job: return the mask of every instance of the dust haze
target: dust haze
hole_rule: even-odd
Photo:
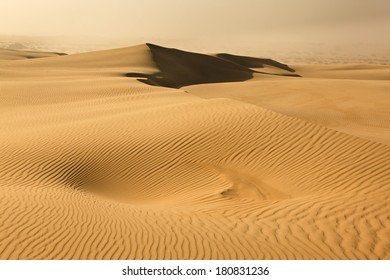
[[[98,2],[90,0],[81,1],[71,0],[48,1],[4,0],[0,4],[0,34],[4,36],[34,36],[49,37],[51,42],[61,39],[80,44],[88,45],[88,50],[109,47],[117,47],[148,42],[160,43],[204,51],[212,51],[221,49],[251,52],[284,49],[291,51],[312,48],[314,44],[321,44],[328,49],[341,48],[346,54],[352,49],[358,52],[384,52],[390,45],[390,37],[386,35],[390,29],[390,2],[385,0],[341,1],[312,1],[308,0],[288,1],[258,1],[252,0],[234,1],[181,1],[177,0],[159,1],[155,0],[147,1],[108,0]]]

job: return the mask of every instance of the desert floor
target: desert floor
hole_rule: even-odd
[[[390,66],[346,64],[285,65],[275,61],[223,54],[203,55],[147,44],[126,48],[69,55],[31,51],[0,50],[0,259],[390,259]]]

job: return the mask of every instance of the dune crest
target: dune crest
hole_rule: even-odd
[[[16,44],[9,46],[13,49],[8,49],[0,48],[0,60],[10,60],[31,59],[36,58],[53,57],[65,55],[67,55],[65,53],[51,52],[45,52],[30,50],[23,50],[23,48]],[[18,47],[19,46],[19,48],[15,48]]]
[[[235,56],[226,54],[219,54],[215,56],[189,52],[171,48],[165,48],[154,44],[146,43],[150,51],[154,62],[160,71],[152,74],[132,73],[127,73],[126,77],[139,77],[139,80],[147,84],[175,88],[179,88],[190,85],[209,83],[234,82],[246,81],[252,78],[254,73],[258,73],[274,75],[300,76],[296,74],[277,74],[257,71],[250,68],[252,67],[259,68],[263,68],[263,65],[271,65],[279,69],[286,70],[290,72],[294,72],[294,70],[285,65],[270,59],[263,59],[239,56]]]

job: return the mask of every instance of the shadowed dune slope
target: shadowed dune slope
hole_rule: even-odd
[[[222,98],[202,98],[183,90],[149,85],[127,77],[125,73],[142,73],[145,77],[162,70],[170,87],[204,79],[200,70],[209,63],[219,80],[252,73],[243,66],[215,57],[210,59],[159,47],[142,45],[128,48],[42,59],[11,61],[1,66],[0,87],[0,259],[390,259],[390,223],[389,216],[390,192],[390,146],[331,129],[304,119],[263,108],[260,101],[254,104],[229,98],[229,92]],[[300,90],[299,86],[292,87],[290,82],[302,80],[289,77],[267,75],[265,80],[276,83],[290,81],[288,90]],[[262,89],[260,79],[241,82],[244,93],[248,82]],[[175,69],[184,65],[183,73],[190,70],[191,78]],[[269,83],[267,88],[271,93],[275,86]],[[199,76],[192,76],[199,67]]]
[[[260,59],[222,54],[215,56],[188,52],[176,49],[166,48],[148,43],[147,45],[151,52],[153,60],[158,68],[159,72],[149,75],[138,73],[127,73],[127,77],[139,77],[141,81],[147,84],[174,88],[178,88],[189,85],[209,83],[228,82],[235,82],[244,81],[253,78],[253,73],[257,72],[247,67],[254,65],[261,68],[265,64],[271,65],[284,70],[294,71],[286,65],[271,60],[265,59]]]
[[[296,71],[288,66],[288,65],[280,63],[276,61],[271,59],[257,58],[245,56],[241,56],[224,53],[221,53],[216,55],[217,57],[236,63],[245,67],[252,68],[264,68],[265,65],[272,66],[278,68],[283,69],[290,72],[294,72]]]

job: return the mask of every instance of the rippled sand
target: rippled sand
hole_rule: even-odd
[[[390,259],[390,67],[378,65],[285,65],[272,60],[226,55],[200,55],[148,44],[126,48],[71,55],[22,51],[0,50],[0,259]]]

